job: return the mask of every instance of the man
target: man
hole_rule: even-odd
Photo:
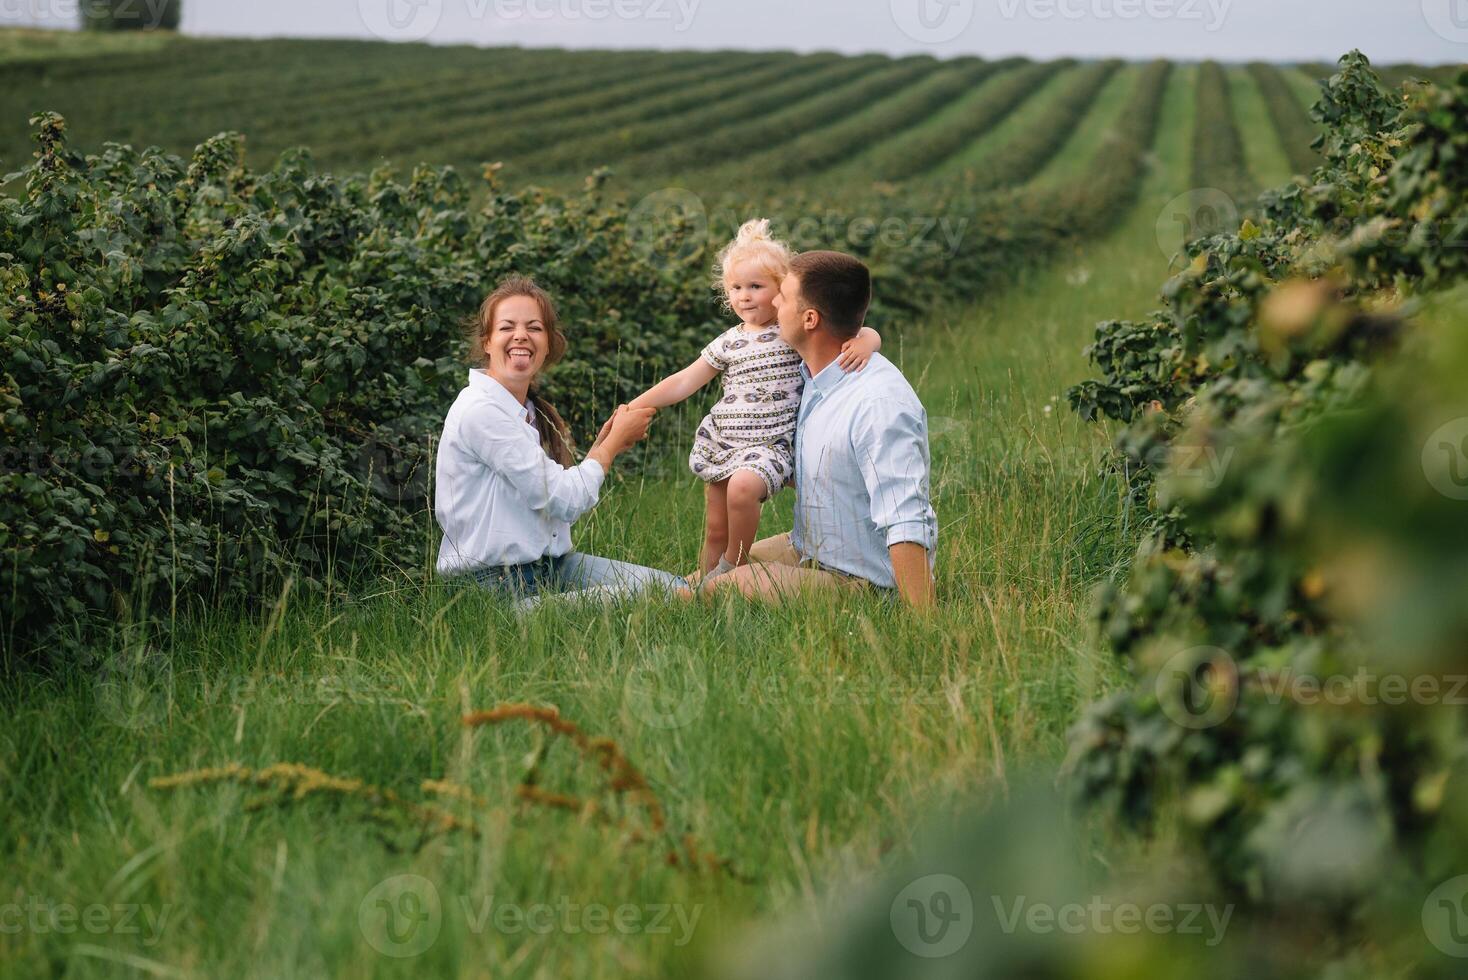
[[[840,252],[818,251],[797,255],[775,302],[781,337],[802,356],[805,385],[796,432],[796,506],[792,532],[754,543],[750,562],[710,584],[715,588],[736,587],[751,597],[775,597],[803,589],[895,589],[913,607],[930,607],[934,594],[932,571],[937,537],[936,516],[930,501],[927,427],[925,410],[901,371],[878,353],[863,370],[848,375],[836,362],[843,345],[861,329],[871,300],[871,273],[860,260]]]

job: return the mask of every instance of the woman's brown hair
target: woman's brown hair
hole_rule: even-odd
[[[485,298],[476,316],[469,319],[465,328],[469,345],[469,361],[476,367],[485,367],[488,361],[485,342],[493,326],[497,307],[504,300],[514,297],[528,297],[538,305],[548,338],[548,352],[543,368],[548,368],[560,361],[566,352],[567,340],[561,328],[555,306],[550,296],[531,278],[519,275],[511,275],[500,282],[493,292]],[[561,465],[568,467],[575,465],[574,448],[568,426],[554,408],[538,391],[538,377],[531,385],[529,395],[541,444],[547,455]]]

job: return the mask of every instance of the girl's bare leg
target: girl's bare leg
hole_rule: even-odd
[[[727,498],[730,481],[725,480],[706,484],[706,535],[701,560],[700,571],[705,574],[715,568],[728,547],[729,537],[728,508]]]
[[[727,491],[727,548],[722,556],[731,564],[737,566],[746,563],[757,533],[762,502],[768,491],[764,479],[752,471],[741,470],[734,473],[728,482]]]

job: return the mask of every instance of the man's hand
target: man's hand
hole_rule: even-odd
[[[916,609],[931,609],[935,600],[935,590],[926,548],[912,541],[890,545],[889,552],[899,593],[905,603]]]

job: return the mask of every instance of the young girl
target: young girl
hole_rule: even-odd
[[[793,478],[793,445],[803,383],[800,356],[779,337],[774,304],[793,255],[786,245],[771,237],[768,219],[745,222],[734,241],[720,252],[714,281],[741,322],[714,339],[692,365],[665,379],[631,402],[629,408],[664,408],[681,403],[723,373],[723,395],[698,427],[689,462],[693,473],[706,483],[707,528],[700,569],[705,583],[745,563],[758,529],[761,505]],[[839,364],[847,371],[861,369],[881,346],[880,335],[866,327],[843,347]]]

